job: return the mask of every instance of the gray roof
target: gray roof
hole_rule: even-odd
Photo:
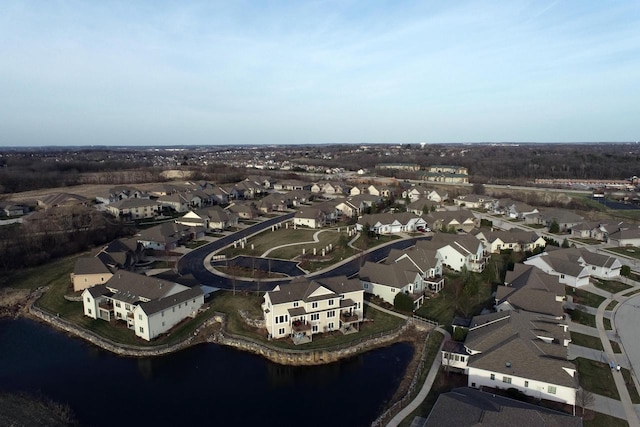
[[[278,304],[296,301],[303,301],[307,302],[333,298],[335,298],[344,293],[363,290],[360,281],[356,279],[349,279],[345,276],[336,276],[332,277],[312,280],[305,278],[298,278],[289,283],[279,284],[279,290],[267,292],[272,304]],[[321,286],[332,292],[325,295],[312,297],[311,295]]]
[[[140,306],[147,315],[150,315],[172,307],[182,303],[186,301],[204,295],[200,285],[192,288],[187,288],[178,293],[172,294],[162,298],[149,301],[150,302],[144,302],[139,304]]]
[[[481,353],[471,356],[468,366],[501,374],[518,376],[547,383],[570,387],[577,387],[576,379],[568,374],[563,368],[575,370],[575,366],[567,360],[567,349],[564,345],[564,340],[568,338],[568,332],[564,331],[562,322],[553,318],[524,311],[513,310],[506,312],[501,312],[499,317],[492,322],[470,328],[465,343],[465,347]],[[476,322],[476,318],[481,316],[476,316],[472,321],[473,326]],[[552,342],[544,341],[541,337],[548,339]]]
[[[110,274],[111,270],[98,258],[94,257],[79,257],[76,261],[73,271],[75,275],[90,274]]]
[[[413,282],[416,276],[420,272],[410,260],[404,259],[396,263],[386,264],[381,264],[370,262],[366,262],[359,272],[360,279],[368,282],[380,284],[396,288],[401,289]]]
[[[579,427],[583,426],[582,419],[546,408],[465,387],[455,389],[439,396],[424,425],[426,427],[478,427],[482,426],[495,427],[511,427],[515,426],[524,427]]]
[[[142,298],[151,300],[163,298],[173,293],[176,293],[188,288],[187,287],[168,281],[154,277],[149,277],[144,275],[132,273],[124,270],[120,270],[113,275],[105,285],[110,289],[114,291],[114,299],[131,302],[138,302]]]
[[[166,222],[144,230],[139,233],[139,240],[153,242],[172,243],[178,241],[189,234],[193,231],[204,231],[203,227],[193,227],[173,222]]]
[[[565,287],[559,281],[558,277],[546,273],[534,266],[519,264],[515,264],[513,271],[507,271],[505,282],[506,286],[498,286],[496,293],[496,303],[501,304],[506,301],[515,308],[526,310],[532,312],[551,315],[555,317],[561,317],[563,314],[562,302],[556,300],[556,296],[565,296]]]
[[[115,202],[110,204],[111,207],[114,207],[120,210],[148,206],[157,206],[158,204],[156,201],[148,199],[132,198]]]

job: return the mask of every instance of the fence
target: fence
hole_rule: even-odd
[[[396,402],[375,420],[371,425],[373,427],[383,426],[405,407],[414,397],[414,393],[419,379],[423,371],[427,353],[427,346],[431,333],[430,331],[423,345],[420,361],[415,371],[411,382],[406,394],[398,401]]]
[[[435,328],[441,326],[438,322],[433,320],[422,317],[414,314],[412,317],[415,321],[419,322],[424,323]]]

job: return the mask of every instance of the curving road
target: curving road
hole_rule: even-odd
[[[278,223],[291,219],[295,214],[291,213],[276,218],[272,218],[198,248],[183,256],[178,263],[178,272],[182,275],[192,274],[196,280],[202,284],[220,289],[253,291],[259,289],[263,291],[272,289],[278,284],[289,282],[293,277],[277,280],[263,280],[259,282],[252,280],[233,278],[223,274],[211,271],[205,267],[205,259],[208,255],[229,245],[235,241],[262,231]],[[386,258],[391,249],[405,249],[414,245],[417,240],[426,239],[430,237],[419,237],[390,242],[382,247],[373,249],[363,254],[359,254],[329,268],[308,275],[309,278],[320,278],[344,275],[349,277],[358,273],[360,267],[365,260],[376,262]]]

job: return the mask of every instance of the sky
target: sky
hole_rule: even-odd
[[[64,1],[4,1],[0,2],[0,146],[105,145],[168,145],[499,142],[620,142],[640,140],[640,1],[597,1],[347,1]]]

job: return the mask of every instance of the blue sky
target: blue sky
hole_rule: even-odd
[[[640,1],[416,1],[223,1],[148,1],[5,1],[0,2],[0,146],[106,145],[382,143],[634,141],[640,139]]]

